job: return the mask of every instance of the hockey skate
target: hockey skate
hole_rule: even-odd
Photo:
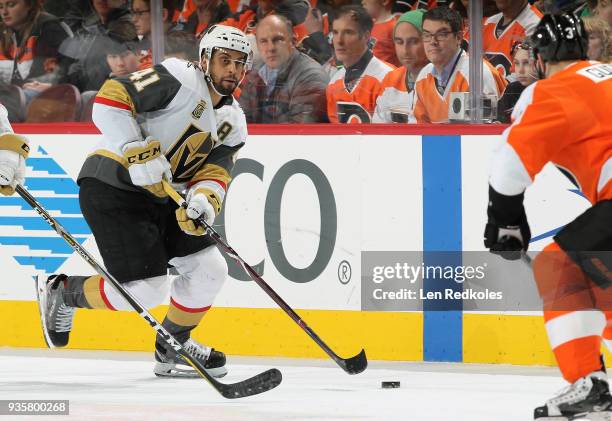
[[[597,371],[579,379],[575,382],[562,390],[544,405],[535,409],[534,414],[534,419],[538,421],[565,421],[578,420],[601,421],[612,421],[612,397],[610,394],[606,373],[602,371]]]
[[[67,345],[69,340],[69,335],[72,328],[73,319],[76,308],[67,306],[64,301],[63,295],[65,275],[54,275],[47,277],[40,275],[36,279],[37,289],[37,297],[43,332],[46,343],[49,348],[63,347]]]
[[[154,368],[154,372],[157,376],[164,377],[174,377],[195,378],[200,377],[198,373],[175,352],[168,346],[164,343],[157,342],[155,354],[156,364]],[[210,375],[216,378],[221,378],[227,374],[227,370],[225,366],[226,360],[225,354],[214,349],[203,345],[190,338],[183,345],[187,352],[202,363]]]

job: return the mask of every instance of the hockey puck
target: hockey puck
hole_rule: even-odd
[[[398,381],[384,381],[381,383],[381,387],[384,388],[399,388],[400,386],[400,382]]]

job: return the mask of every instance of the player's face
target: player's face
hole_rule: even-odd
[[[289,34],[287,26],[280,20],[271,16],[262,21],[257,28],[256,39],[259,52],[263,60],[268,67],[274,69],[278,68],[287,62],[294,50],[294,43],[293,34]]]
[[[210,63],[209,73],[215,88],[221,95],[231,95],[234,91],[244,76],[246,71],[246,59],[245,54],[234,50],[216,49],[213,53]],[[201,65],[205,68],[206,64],[203,58]]]
[[[25,0],[0,0],[0,19],[8,28],[18,29],[26,23],[28,13],[30,9]]]
[[[516,78],[523,86],[527,86],[536,81],[536,79],[532,61],[530,58],[529,52],[523,49],[518,49],[515,54],[513,60]]]
[[[138,35],[146,35],[150,33],[151,28],[150,21],[151,23],[150,7],[145,1],[141,0],[134,0],[132,3],[132,20],[137,31]]]
[[[332,40],[336,56],[346,67],[353,65],[363,56],[367,49],[367,44],[370,37],[370,32],[360,33],[358,25],[349,15],[344,15],[333,21]]]
[[[462,38],[462,32],[452,32],[450,25],[446,22],[426,19],[423,23],[423,31],[422,36],[425,52],[428,60],[436,66],[443,66],[450,62],[454,55],[458,52]]]
[[[403,22],[398,24],[395,31],[394,42],[396,54],[401,64],[412,70],[413,69],[422,67],[427,63],[423,43],[419,31],[411,24],[407,22]]]
[[[139,59],[137,55],[131,51],[125,51],[118,54],[107,54],[106,58],[108,64],[111,69],[112,74],[116,76],[123,76],[131,73],[138,70],[139,64]]]

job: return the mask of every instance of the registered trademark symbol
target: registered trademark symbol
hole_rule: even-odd
[[[341,261],[338,267],[338,278],[340,282],[341,283],[345,285],[349,283],[351,279],[352,274],[352,270],[351,266],[348,261],[344,260],[342,261]]]

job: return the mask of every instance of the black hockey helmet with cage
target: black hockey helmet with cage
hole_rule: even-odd
[[[534,33],[531,38],[532,43],[534,47],[533,52],[536,58],[540,58],[546,62],[556,62],[570,60],[582,60],[587,59],[588,36],[585,31],[583,23],[580,18],[572,13],[564,13],[560,14],[546,14],[539,23]]]

